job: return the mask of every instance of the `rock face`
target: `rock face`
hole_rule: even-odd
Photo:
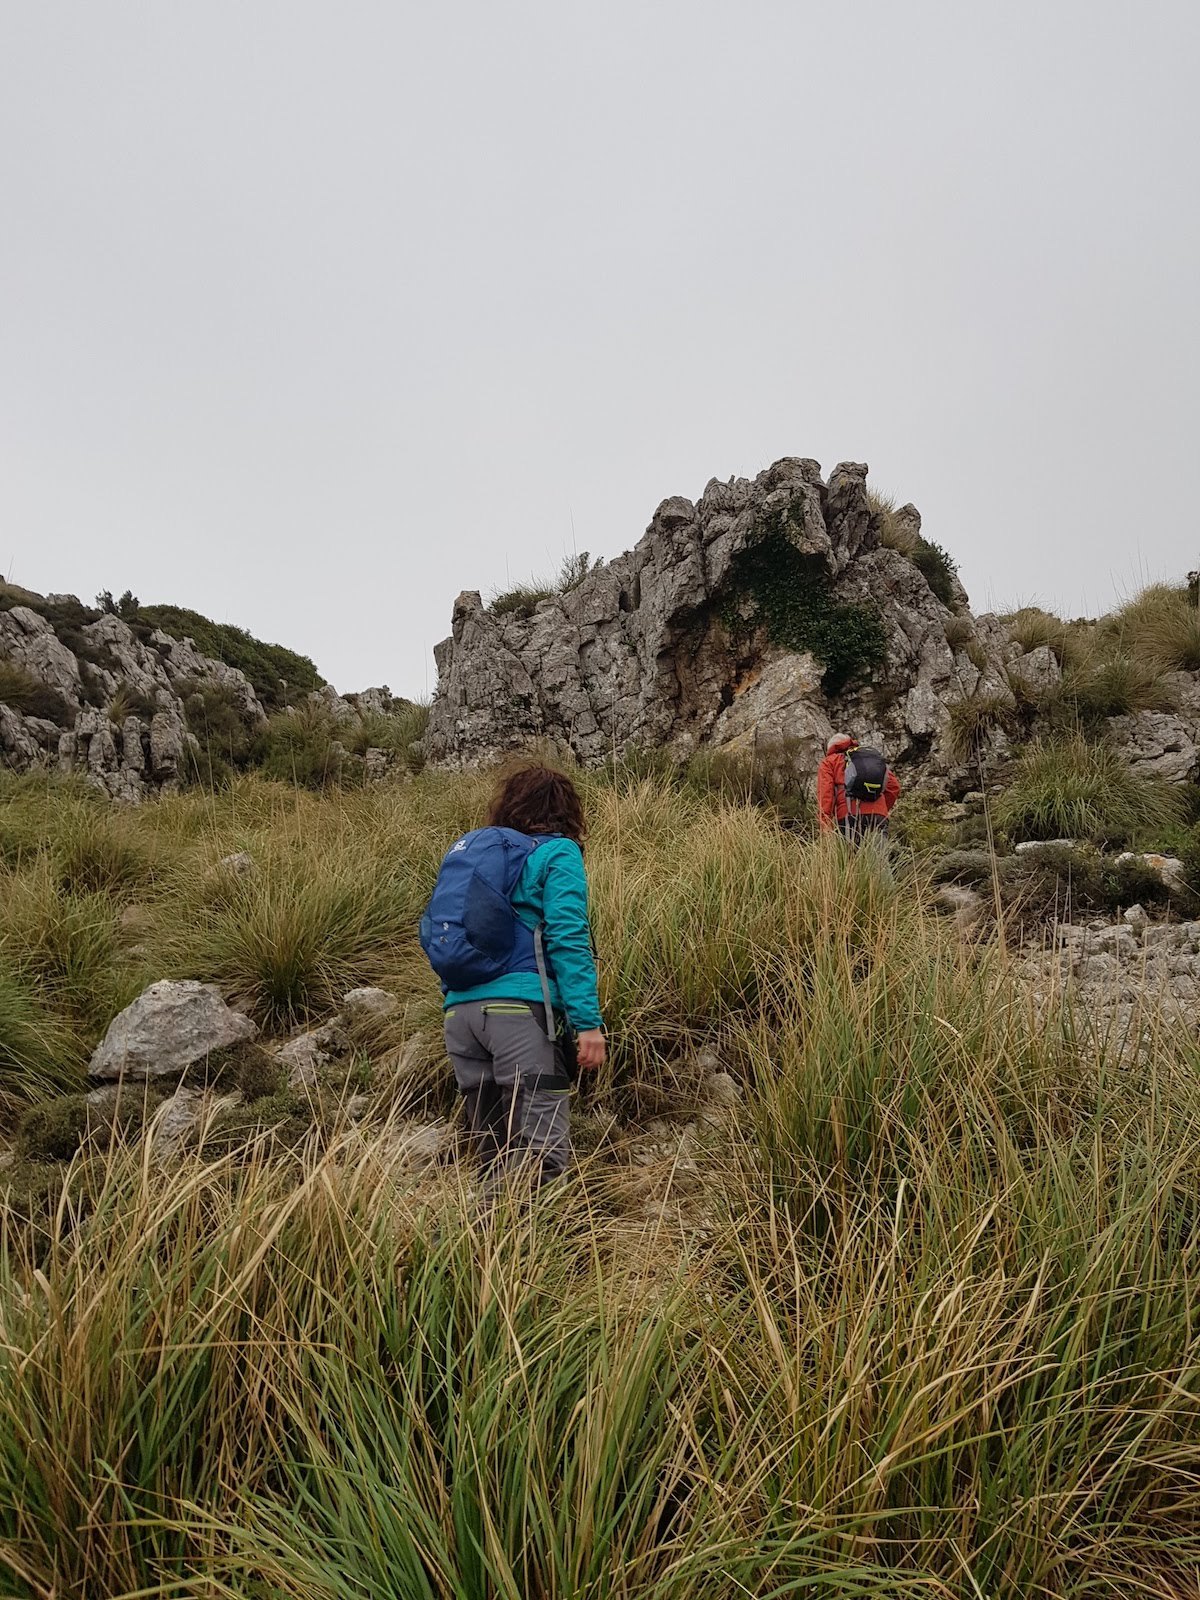
[[[637,548],[591,573],[567,593],[539,603],[531,616],[496,613],[474,592],[461,593],[454,607],[452,635],[436,649],[440,681],[425,742],[430,760],[451,767],[477,764],[538,740],[551,741],[591,766],[635,748],[665,748],[683,758],[703,746],[782,752],[789,763],[811,772],[833,730],[844,727],[884,749],[893,763],[947,776],[966,773],[950,754],[950,706],[974,695],[1012,696],[1006,673],[1040,685],[1057,678],[1058,664],[1049,648],[1024,653],[993,616],[971,620],[956,579],[948,591],[958,614],[940,601],[912,559],[880,542],[883,523],[867,498],[865,465],[844,462],[824,481],[816,461],[787,457],[750,480],[711,481],[697,502],[676,496],[662,502]],[[877,632],[873,659],[849,673],[833,669],[839,643],[867,616]],[[813,648],[803,648],[788,608],[803,624],[818,623]],[[920,514],[906,506],[905,534],[917,538]]]
[[[253,1020],[229,1008],[216,987],[189,980],[163,980],[151,986],[113,1020],[90,1063],[89,1074],[94,1080],[141,1080],[177,1077],[210,1054],[254,1038],[258,1030]]]
[[[198,689],[216,690],[248,725],[265,721],[265,712],[247,678],[239,670],[200,653],[190,639],[175,640],[158,629],[143,638],[115,614],[73,624],[70,634],[74,649],[60,639],[51,620],[33,605],[19,604],[0,611],[0,666],[8,665],[15,686],[0,705],[0,764],[21,773],[38,767],[78,774],[115,799],[135,803],[145,796],[179,787],[192,737],[187,728],[183,696]],[[81,616],[87,615],[71,596],[52,596],[45,604],[67,605]]]
[[[1072,982],[1081,1004],[1081,1014],[1102,1032],[1115,1025],[1118,1036],[1152,1034],[1156,1019],[1163,1018],[1195,1035],[1200,997],[1200,922],[1150,923],[1141,907],[1132,907],[1121,923],[1088,927],[1063,923],[1055,930],[1059,948],[1052,952],[1029,952],[1022,964],[1023,973],[1043,996]]]

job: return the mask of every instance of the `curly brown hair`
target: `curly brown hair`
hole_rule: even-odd
[[[565,774],[539,763],[519,768],[503,777],[491,803],[487,820],[489,825],[510,828],[526,834],[561,834],[581,843],[586,831],[582,805],[576,787]]]

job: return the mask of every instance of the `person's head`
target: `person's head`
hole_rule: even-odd
[[[502,778],[492,800],[487,820],[490,825],[510,828],[526,834],[561,834],[581,843],[586,830],[581,801],[573,783],[565,774],[540,764],[520,767]]]
[[[856,740],[851,736],[844,733],[833,733],[828,741],[826,749],[828,754],[855,746]]]

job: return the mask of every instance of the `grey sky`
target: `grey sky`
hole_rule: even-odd
[[[904,3],[508,0],[448,4],[294,0],[0,0],[0,566],[20,583],[90,596],[103,586],[187,605],[310,653],[338,686],[424,692],[455,593],[553,569],[571,545],[610,557],[637,541],[659,499],[791,454],[869,461],[872,482],[921,507],[926,533],[956,554],[976,608],[1040,599],[1072,613],[1106,609],[1118,594],[1200,562],[1197,516],[1200,8],[1193,3]]]

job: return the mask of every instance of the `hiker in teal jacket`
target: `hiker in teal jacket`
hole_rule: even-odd
[[[510,900],[513,912],[530,929],[541,927],[552,1011],[548,1018],[541,975],[536,971],[514,971],[475,988],[446,991],[444,1006],[445,1042],[465,1105],[471,1136],[485,1168],[530,1164],[536,1182],[561,1174],[570,1160],[569,1092],[575,1064],[586,1071],[602,1066],[606,1052],[588,913],[588,890],[581,845],[585,824],[577,791],[567,776],[542,766],[522,768],[503,781],[490,808],[487,824],[544,839],[528,858]]]

